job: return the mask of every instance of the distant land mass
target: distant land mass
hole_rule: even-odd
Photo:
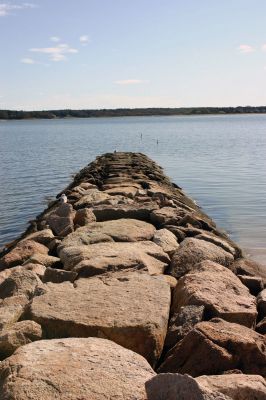
[[[141,116],[163,116],[186,115],[195,115],[230,114],[236,114],[255,113],[257,114],[266,113],[266,106],[260,106],[256,107],[250,106],[239,106],[237,107],[203,107],[181,108],[128,108],[106,109],[92,109],[74,110],[70,109],[56,110],[30,111],[0,110],[0,120],[10,120],[33,119],[44,119],[67,118],[80,118],[103,117]]]

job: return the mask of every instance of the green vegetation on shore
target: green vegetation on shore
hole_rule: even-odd
[[[81,110],[73,110],[69,109],[61,110],[33,111],[0,110],[0,120],[29,119],[42,119],[65,118],[79,118],[102,117],[140,116],[161,116],[184,115],[198,115],[221,114],[233,114],[256,113],[266,113],[266,106],[253,107],[251,106],[241,106],[237,107],[205,107],[183,108],[130,108],[108,109],[91,110],[87,109]]]

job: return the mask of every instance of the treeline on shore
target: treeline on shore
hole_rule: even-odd
[[[108,109],[88,110],[90,109],[78,110],[73,110],[69,109],[59,110],[33,111],[0,110],[0,120],[10,120],[33,119],[43,119],[66,118],[80,118],[103,117],[139,116],[162,116],[185,115],[197,115],[220,114],[232,114],[255,113],[266,113],[266,106],[253,107],[251,106],[240,106],[238,107],[205,107],[183,108],[130,108]]]

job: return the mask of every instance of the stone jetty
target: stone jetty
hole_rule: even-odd
[[[168,179],[158,165],[143,154],[114,152],[101,156],[78,173],[71,184],[33,221],[25,233],[6,248],[0,260],[0,400],[231,400],[266,400],[266,270],[259,264],[246,258],[239,247],[175,184]]]

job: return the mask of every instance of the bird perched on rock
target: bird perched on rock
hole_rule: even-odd
[[[66,203],[67,203],[67,197],[64,193],[60,196],[59,201],[61,204]]]

